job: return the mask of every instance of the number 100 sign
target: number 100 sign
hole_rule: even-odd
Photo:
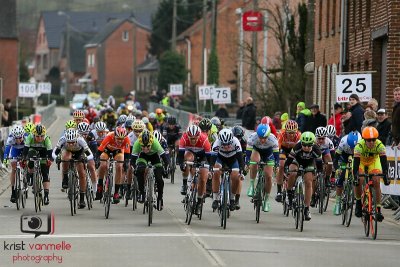
[[[365,102],[369,101],[372,97],[372,81],[371,74],[346,74],[342,75],[336,75],[336,102],[348,102],[351,94],[357,94],[361,102]]]

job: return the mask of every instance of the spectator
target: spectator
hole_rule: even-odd
[[[281,115],[282,113],[278,111],[279,112],[275,112],[273,120],[273,123],[276,129],[276,130],[280,130],[282,128]]]
[[[115,103],[116,105],[115,101],[116,102],[114,97],[111,95],[110,95],[107,100],[107,104],[113,108],[115,108]]]
[[[151,95],[150,97],[150,101],[153,102],[158,103],[160,101],[156,91],[154,90],[153,90]]]
[[[289,118],[289,117],[288,113],[283,113],[280,118],[281,120],[281,129],[285,129],[285,125]]]
[[[364,120],[362,124],[361,131],[366,127],[370,126],[376,128],[377,128],[378,124],[378,122],[376,118],[376,114],[375,111],[371,110],[368,110],[364,112]]]
[[[397,145],[400,150],[400,87],[396,87],[394,90],[394,105],[392,113],[392,128],[391,135],[393,139],[393,141],[392,146],[393,146]]]
[[[339,103],[335,103],[334,106],[334,113],[328,121],[328,125],[332,125],[335,127],[336,131],[336,135],[340,137],[341,136],[342,128],[342,121],[341,123],[343,109],[341,105]]]
[[[0,126],[5,126],[5,123],[8,123],[8,113],[9,112],[5,111],[4,106],[1,102],[0,105],[0,115],[1,113],[0,122]]]
[[[313,104],[310,108],[311,112],[311,116],[307,117],[306,120],[305,131],[309,131],[313,133],[315,133],[316,128],[321,127],[326,127],[327,123],[327,120],[325,115],[321,114],[319,109],[319,105],[315,104]]]
[[[236,113],[236,118],[237,120],[241,120],[242,118],[243,112],[245,107],[244,102],[245,101],[241,101],[239,104],[239,108]]]
[[[343,121],[345,134],[349,134],[352,131],[357,131],[361,134],[361,128],[364,117],[363,119],[364,110],[360,104],[359,98],[357,94],[351,94],[349,98],[350,108],[348,112],[343,116]]]
[[[220,104],[218,109],[215,113],[215,117],[216,116],[220,118],[229,118],[229,114],[227,110],[225,105],[224,104]]]
[[[377,112],[378,108],[378,101],[374,98],[372,98],[368,101],[367,106],[368,107],[369,107],[375,112]]]
[[[305,132],[306,122],[307,117],[311,116],[311,112],[310,110],[305,108],[305,103],[303,102],[299,102],[297,105],[297,112],[296,121],[298,124],[300,132]]]
[[[246,105],[243,112],[242,121],[242,126],[248,130],[254,130],[256,122],[256,107],[253,102],[253,99],[250,97],[249,96],[246,100]]]
[[[8,114],[7,125],[4,126],[11,126],[14,120],[16,119],[15,112],[14,108],[12,107],[12,103],[10,99],[7,98],[4,107],[5,112]]]
[[[379,133],[379,135],[378,139],[386,145],[387,144],[388,144],[389,135],[391,127],[391,123],[388,119],[388,117],[385,109],[379,109],[377,112],[377,118],[378,124],[377,129]]]

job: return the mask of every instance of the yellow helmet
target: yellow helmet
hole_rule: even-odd
[[[33,135],[38,136],[42,136],[46,135],[46,129],[44,125],[39,124],[37,125],[36,125],[33,131]]]
[[[32,133],[35,127],[35,125],[31,122],[29,122],[25,124],[24,129],[26,133]]]
[[[145,125],[143,121],[138,119],[137,119],[133,122],[132,127],[134,131],[143,131],[145,129]]]
[[[68,120],[65,125],[66,130],[71,129],[71,128],[76,129],[77,127],[77,122],[76,124],[75,120]]]
[[[141,146],[151,146],[153,143],[154,139],[152,134],[148,130],[145,130],[139,135],[138,139]]]

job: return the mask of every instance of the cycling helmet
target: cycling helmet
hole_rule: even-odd
[[[157,108],[155,111],[155,113],[159,115],[163,113],[163,110],[161,108]]]
[[[114,133],[115,133],[115,137],[119,139],[122,139],[126,137],[127,133],[125,128],[121,126],[117,126],[119,127],[116,127]]]
[[[354,131],[352,132],[350,132],[347,137],[347,144],[348,144],[350,148],[354,148],[356,145],[359,139],[361,139],[361,138],[358,132]]]
[[[161,142],[163,138],[162,134],[158,131],[154,131],[153,134],[155,139],[156,138],[161,144]]]
[[[78,132],[74,129],[71,128],[71,129],[66,130],[65,134],[64,135],[67,142],[76,142],[78,137]]]
[[[170,125],[175,125],[176,123],[176,117],[172,116],[169,116],[167,120],[167,123]]]
[[[153,135],[147,130],[145,130],[139,135],[138,140],[140,145],[143,146],[151,146],[153,144],[154,138],[153,140]]]
[[[90,129],[90,125],[89,124],[85,122],[82,122],[78,124],[77,128],[79,133],[84,134],[85,134],[89,133]]]
[[[244,131],[242,127],[238,125],[237,125],[233,127],[232,130],[233,135],[239,139],[243,137],[244,135]]]
[[[153,112],[151,112],[148,117],[150,119],[155,119],[156,118],[156,114]]]
[[[44,125],[40,124],[36,125],[33,131],[33,134],[36,136],[44,136],[46,133],[46,129]]]
[[[218,138],[223,145],[230,144],[233,142],[233,136],[234,138],[232,131],[229,129],[223,129],[219,132],[218,137]]]
[[[130,121],[128,120],[134,121],[136,119],[135,116],[134,116],[131,114],[129,114],[126,119],[126,121]]]
[[[218,127],[219,126],[221,126],[221,122],[219,118],[217,117],[212,117],[214,118],[210,118],[212,119],[210,120],[212,124],[213,124]]]
[[[379,134],[376,128],[370,126],[365,128],[364,128],[362,132],[362,138],[365,139],[374,139],[378,138]]]
[[[131,128],[132,128],[133,122],[133,120],[127,120],[125,123],[125,128],[128,128],[126,129]]]
[[[29,122],[25,124],[24,129],[26,133],[32,133],[35,127],[35,125],[31,122]]]
[[[298,128],[298,124],[297,122],[293,120],[290,120],[286,122],[285,128],[286,132],[297,132]]]
[[[315,139],[316,139],[314,134],[313,133],[308,131],[309,132],[306,132],[302,133],[301,138],[300,137],[301,144],[306,145],[311,145],[315,144]]]
[[[17,126],[14,127],[16,128],[13,128],[12,132],[11,132],[14,137],[15,138],[19,138],[23,137],[25,132],[23,127],[21,125],[17,125]]]
[[[327,137],[327,129],[324,127],[317,127],[315,133],[315,135],[317,138],[322,137]]]
[[[107,129],[107,127],[105,123],[101,121],[100,121],[96,123],[95,126],[96,131],[106,131]]]
[[[118,124],[122,124],[126,122],[127,116],[125,114],[121,114],[123,115],[120,115],[117,122]]]
[[[74,118],[79,118],[83,119],[85,116],[84,112],[81,110],[75,110],[73,113],[73,118],[76,119]]]
[[[268,116],[264,116],[261,120],[260,123],[266,125],[268,125],[272,123],[272,119]]]
[[[126,107],[126,104],[125,103],[121,103],[120,106],[121,109]]]
[[[149,119],[147,117],[143,117],[142,120],[144,124],[145,124],[149,123]]]
[[[133,123],[133,125],[132,126],[135,131],[143,131],[145,129],[145,125],[143,121],[141,120],[136,119]]]
[[[270,135],[271,131],[270,127],[268,126],[269,125],[259,124],[257,128],[257,133],[258,137],[262,138],[266,138]]]
[[[326,128],[328,137],[332,137],[336,135],[336,130],[334,126],[332,125],[327,125]]]
[[[198,127],[200,126],[194,125],[190,125],[187,130],[187,133],[190,138],[195,137],[196,137],[200,136],[201,132],[200,128]]]
[[[84,117],[83,122],[87,122],[86,123],[90,124],[90,122],[86,117],[85,119]]]
[[[112,107],[108,107],[106,110],[106,112],[110,113],[113,112],[113,108]]]
[[[76,129],[77,127],[77,123],[73,120],[68,120],[65,125],[66,130],[73,128]]]
[[[207,118],[203,118],[199,123],[198,125],[202,131],[209,131],[211,129],[212,125],[211,120]]]
[[[98,117],[94,117],[93,119],[93,123],[96,123],[100,121],[100,118]]]

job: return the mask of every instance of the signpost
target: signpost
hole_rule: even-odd
[[[213,100],[213,104],[230,104],[231,102],[231,89],[228,87],[224,87],[222,88],[214,88],[212,95]]]
[[[22,97],[33,98],[37,96],[36,88],[36,84],[34,83],[19,83],[19,86],[18,97]]]
[[[264,30],[263,29],[263,15],[261,12],[255,11],[247,11],[243,13],[243,30],[246,31],[256,32]]]
[[[169,87],[171,96],[172,95],[182,95],[183,93],[183,85],[181,84],[170,84]]]
[[[372,74],[344,74],[336,75],[336,102],[340,103],[343,102],[348,102],[351,94],[357,94],[361,102],[365,102],[369,101],[372,97]]]
[[[207,85],[203,86],[199,86],[198,88],[199,100],[208,100],[213,99],[212,96],[214,88],[214,86],[210,85]]]

